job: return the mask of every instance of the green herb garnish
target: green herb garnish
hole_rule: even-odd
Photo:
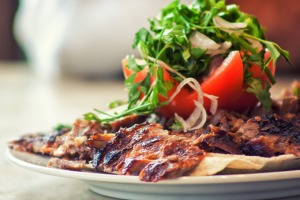
[[[290,64],[290,56],[288,52],[282,49],[276,44],[265,39],[264,31],[255,17],[240,11],[238,6],[234,4],[230,5],[226,5],[225,0],[196,0],[193,4],[189,6],[181,4],[179,0],[175,0],[167,6],[161,10],[160,17],[149,19],[150,29],[142,28],[136,33],[133,44],[133,48],[138,48],[140,52],[141,58],[146,61],[142,65],[137,63],[134,56],[127,56],[127,67],[133,71],[132,75],[126,79],[125,84],[128,91],[128,108],[123,112],[113,116],[101,120],[104,121],[110,121],[133,113],[142,114],[153,113],[159,107],[168,103],[168,100],[164,101],[160,101],[159,96],[167,97],[167,92],[173,87],[172,83],[164,80],[162,67],[158,64],[158,60],[162,61],[172,68],[177,73],[171,73],[172,79],[179,82],[183,80],[183,77],[191,77],[198,80],[208,75],[210,69],[210,65],[216,55],[225,58],[232,51],[236,50],[244,53],[243,61],[245,66],[244,75],[244,84],[248,85],[247,92],[253,93],[266,109],[270,109],[271,105],[270,89],[272,85],[276,83],[275,79],[267,67],[270,62],[276,62],[279,56],[283,56]],[[192,35],[199,32],[218,44],[230,43],[230,47],[222,50],[218,53],[211,53],[209,49],[204,49],[192,46],[191,39]],[[253,63],[257,64],[268,77],[270,84],[263,85],[262,80],[253,78],[251,74],[247,70]],[[140,82],[135,81],[136,74],[147,66],[149,67],[149,74]],[[85,115],[86,119],[100,120],[95,114],[89,113]],[[265,48],[269,49],[271,55],[270,59],[264,60]],[[151,77],[156,77],[153,83],[150,82]],[[254,42],[260,46],[254,45]]]
[[[71,125],[65,124],[57,124],[53,129],[53,130],[58,131],[60,131],[64,129],[70,129],[73,127]]]

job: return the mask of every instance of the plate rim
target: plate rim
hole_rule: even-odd
[[[260,182],[265,181],[279,181],[295,179],[300,179],[300,170],[296,170],[273,172],[269,172],[246,174],[223,175],[203,176],[186,176],[174,179],[168,180],[163,180],[155,183],[149,182],[144,182],[139,180],[137,176],[133,176],[119,175],[90,172],[88,171],[75,171],[53,168],[41,165],[35,164],[20,158],[16,157],[12,151],[19,152],[8,147],[7,147],[5,152],[5,156],[8,162],[26,169],[44,174],[56,176],[61,177],[78,179],[88,181],[106,182],[115,183],[142,184],[170,185],[198,185],[217,184],[240,183]],[[38,156],[42,158],[48,158],[48,156],[39,155],[26,152],[21,152],[21,153]]]

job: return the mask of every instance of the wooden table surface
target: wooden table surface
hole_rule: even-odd
[[[71,79],[44,80],[33,75],[25,64],[21,63],[0,63],[0,167],[0,200],[40,200],[61,199],[84,200],[105,200],[110,198],[98,195],[92,192],[88,189],[87,185],[80,181],[66,178],[57,177],[36,173],[8,163],[5,159],[5,150],[7,145],[7,141],[20,135],[28,132],[47,131],[59,123],[71,123],[83,114],[90,111],[94,108],[105,110],[108,103],[115,100],[120,99],[126,100],[127,97],[122,80],[118,80],[88,81]],[[296,77],[279,78],[278,84],[272,90],[272,94],[276,95],[279,94],[282,88],[290,84]],[[288,199],[300,199],[296,197]]]

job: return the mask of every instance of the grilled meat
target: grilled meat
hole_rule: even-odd
[[[133,127],[126,129],[122,128],[117,132],[115,137],[102,148],[98,150],[94,157],[93,164],[97,170],[111,173],[127,175],[139,175],[140,179],[144,181],[158,181],[164,179],[179,177],[193,169],[200,161],[204,157],[204,153],[197,146],[193,145],[193,141],[189,138],[182,136],[178,136],[169,134],[169,131],[162,129],[162,125],[147,123],[134,125]]]
[[[215,122],[216,126],[210,125],[207,133],[201,134],[197,140],[201,149],[205,150],[207,152],[234,154],[240,154],[254,156],[270,157],[285,154],[293,154],[300,157],[300,118],[293,114],[282,116],[275,114],[267,114],[251,118],[246,121],[239,121],[240,119],[230,118],[235,123],[231,123],[225,116],[226,111],[218,124]]]
[[[280,155],[285,154],[293,154],[300,157],[300,118],[293,115],[282,117],[275,114],[269,114],[260,117],[256,117],[249,120],[240,129],[237,133],[238,137],[240,137],[244,140],[241,148],[244,154],[249,155],[254,155],[268,157]],[[244,132],[246,128],[252,130],[249,138],[249,131]]]
[[[69,133],[70,129],[69,128],[65,128],[58,131],[53,131],[49,133],[43,133],[29,134],[23,135],[20,139],[12,141],[9,144],[10,148],[20,151],[30,152],[34,153],[38,153],[46,155],[53,155],[53,151],[58,148],[61,144],[63,144],[66,139],[66,135]]]

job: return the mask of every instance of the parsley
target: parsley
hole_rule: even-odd
[[[243,63],[245,67],[244,74],[244,83],[248,85],[247,92],[254,94],[266,109],[270,108],[271,99],[269,91],[272,85],[276,83],[275,79],[267,67],[270,62],[276,62],[279,56],[283,56],[290,64],[290,56],[288,52],[282,49],[276,44],[265,39],[264,31],[255,17],[240,11],[238,6],[234,4],[230,5],[226,5],[224,0],[196,0],[193,4],[189,6],[181,4],[179,0],[175,0],[167,6],[161,10],[159,17],[149,19],[150,29],[140,28],[135,35],[132,47],[139,49],[141,58],[145,60],[146,63],[142,65],[137,63],[134,56],[127,56],[127,67],[133,71],[132,75],[125,80],[125,85],[128,91],[128,108],[123,112],[116,115],[105,118],[105,122],[111,120],[134,113],[140,114],[153,113],[159,107],[168,103],[168,100],[164,101],[160,101],[159,96],[167,97],[167,92],[174,86],[168,81],[164,81],[163,72],[162,67],[158,64],[158,60],[162,61],[171,67],[177,73],[170,73],[173,79],[177,81],[182,81],[182,76],[194,78],[198,80],[205,76],[209,73],[211,64],[215,55],[211,55],[208,50],[192,46],[190,38],[193,33],[199,32],[219,44],[228,42],[232,45],[218,56],[226,57],[232,51],[236,50],[244,53]],[[271,84],[264,85],[260,79],[254,79],[247,69],[254,63],[261,65],[262,72],[266,73]],[[213,20],[217,17],[229,23],[239,23],[246,24],[246,27],[237,29],[217,26]],[[135,78],[138,72],[144,69],[146,66],[149,67],[149,73],[141,82],[136,82]],[[85,115],[86,119],[90,119],[99,120],[95,114],[89,113]],[[271,56],[269,60],[264,60],[265,48],[269,49]],[[261,44],[262,50],[260,51],[251,41]],[[151,83],[151,77],[155,77],[155,81]]]
[[[73,127],[71,125],[65,124],[57,124],[53,129],[53,130],[58,131],[60,131],[64,129],[70,129]]]
[[[270,109],[272,105],[272,101],[270,97],[271,93],[270,95],[269,89],[271,88],[271,85],[267,83],[266,84],[265,88],[264,88],[260,79],[252,78],[251,77],[248,83],[249,87],[245,90],[247,90],[247,92],[255,94],[255,95],[257,98],[262,104],[266,110],[270,110]]]

